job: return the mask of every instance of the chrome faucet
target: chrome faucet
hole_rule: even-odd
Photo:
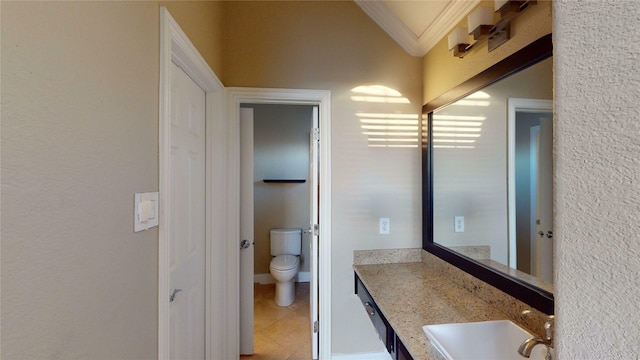
[[[554,316],[550,314],[544,324],[545,334],[544,338],[537,336],[532,337],[527,339],[520,345],[518,349],[518,353],[525,358],[529,358],[534,347],[540,344],[545,345],[547,349],[546,353],[545,360],[552,360],[550,348],[553,347]],[[521,314],[526,315],[531,313],[531,310],[526,310]]]

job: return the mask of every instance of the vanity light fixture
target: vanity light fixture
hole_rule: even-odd
[[[478,40],[483,36],[488,35],[490,30],[493,28],[493,24],[494,10],[490,7],[479,6],[474,9],[467,17],[468,27],[470,35],[473,35],[474,40]]]
[[[453,56],[462,58],[472,50],[486,41],[487,45],[488,51],[492,51],[499,47],[510,39],[510,28],[511,22],[523,12],[532,6],[537,4],[537,0],[494,0],[494,9],[482,6],[476,7],[467,17],[468,25],[468,35],[473,35],[474,43],[469,44],[468,36],[463,36],[462,32],[467,32],[465,28],[456,28],[449,34],[448,39],[449,50],[453,50]],[[494,26],[493,22],[494,12],[499,14],[500,19]]]
[[[468,35],[466,28],[458,27],[451,32],[448,36],[448,49],[452,51],[454,56],[463,57],[467,47],[469,46]]]

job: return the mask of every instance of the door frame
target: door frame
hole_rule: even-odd
[[[539,243],[537,235],[537,229],[540,225],[537,225],[538,213],[538,202],[539,194],[538,190],[539,166],[539,143],[540,129],[541,125],[538,125],[529,127],[529,160],[530,164],[529,169],[529,208],[530,214],[529,221],[530,229],[529,234],[530,248],[529,252],[530,274],[539,278],[539,259],[538,252]]]
[[[239,187],[240,153],[239,108],[242,103],[291,104],[318,105],[320,113],[319,125],[320,129],[320,156],[319,179],[320,186],[319,237],[319,301],[322,305],[319,314],[319,359],[331,359],[331,187],[331,92],[326,90],[248,88],[227,88],[228,133],[229,145],[228,152],[230,160],[227,167],[229,201],[227,205],[229,214],[235,214],[235,218],[230,216],[227,225],[230,237],[227,253],[228,265],[227,311],[228,345],[230,349],[236,349],[236,354],[230,354],[230,358],[239,358],[239,240],[239,205],[240,191]]]
[[[516,118],[517,112],[548,112],[553,113],[553,101],[545,99],[521,98],[508,98],[507,132],[508,152],[507,166],[508,166],[508,228],[508,242],[509,254],[508,258],[509,266],[515,269],[517,268],[516,239],[516,188],[515,167],[516,147],[515,140]]]
[[[225,138],[226,128],[224,107],[225,89],[220,81],[165,7],[160,7],[160,72],[159,95],[159,212],[158,275],[158,359],[169,359],[169,338],[170,334],[169,311],[169,219],[170,175],[171,77],[171,62],[175,63],[191,77],[206,93],[206,104],[205,133],[206,137],[205,182],[205,264],[205,359],[227,358],[228,351],[223,340],[225,304],[220,294],[224,289],[225,274],[219,272],[225,268],[224,248],[226,236],[224,231],[225,217],[224,206],[213,206],[226,203],[225,191],[226,177],[214,169],[224,169],[226,144]]]

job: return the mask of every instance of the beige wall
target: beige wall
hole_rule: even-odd
[[[2,66],[2,141],[1,148],[2,182],[2,291],[2,359],[75,358],[148,359],[157,358],[157,228],[138,233],[133,232],[133,193],[158,190],[159,4],[155,2],[3,2],[1,6]],[[203,39],[219,30],[209,24],[208,16],[219,14],[215,4],[179,4],[178,23],[190,18],[187,33]],[[220,68],[220,45],[209,45],[203,53],[214,68]]]
[[[556,116],[555,175],[556,244],[557,332],[558,359],[637,359],[640,355],[640,247],[638,224],[640,217],[640,123],[639,84],[640,64],[639,37],[640,9],[636,1],[601,2],[556,1],[554,5],[556,94],[555,107]]]
[[[488,52],[486,44],[475,49],[462,59],[454,57],[447,48],[447,37],[443,38],[423,59],[423,103],[427,103],[452,88],[493,65],[541,37],[552,32],[552,2],[548,0],[541,0],[512,23],[510,40],[492,52]],[[459,26],[466,26],[466,18]]]
[[[352,250],[361,249],[420,247],[420,155],[418,149],[368,148],[367,138],[362,132],[357,113],[420,113],[421,104],[421,59],[409,56],[352,2],[331,2],[297,1],[293,2],[229,2],[226,7],[228,23],[224,62],[226,86],[241,86],[328,89],[332,92],[332,284],[332,351],[335,355],[384,350],[353,291]],[[410,104],[388,104],[357,102],[351,101],[352,91],[357,85],[383,85],[396,90],[410,100]],[[391,235],[378,235],[378,220],[381,216],[391,218]]]
[[[160,1],[160,5],[166,7],[185,33],[220,80],[224,83],[223,72],[223,53],[224,1],[197,1],[179,0],[177,1]]]

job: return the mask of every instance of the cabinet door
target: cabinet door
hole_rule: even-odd
[[[396,345],[396,357],[393,359],[400,360],[413,360],[412,356],[411,356],[406,348],[399,338],[396,335],[395,339]]]
[[[380,338],[383,342],[387,350],[392,356],[394,359],[395,349],[395,335],[393,330],[384,316],[379,310],[373,299],[361,281],[356,274],[355,281],[355,292],[358,296],[363,304],[365,309],[377,332]]]

